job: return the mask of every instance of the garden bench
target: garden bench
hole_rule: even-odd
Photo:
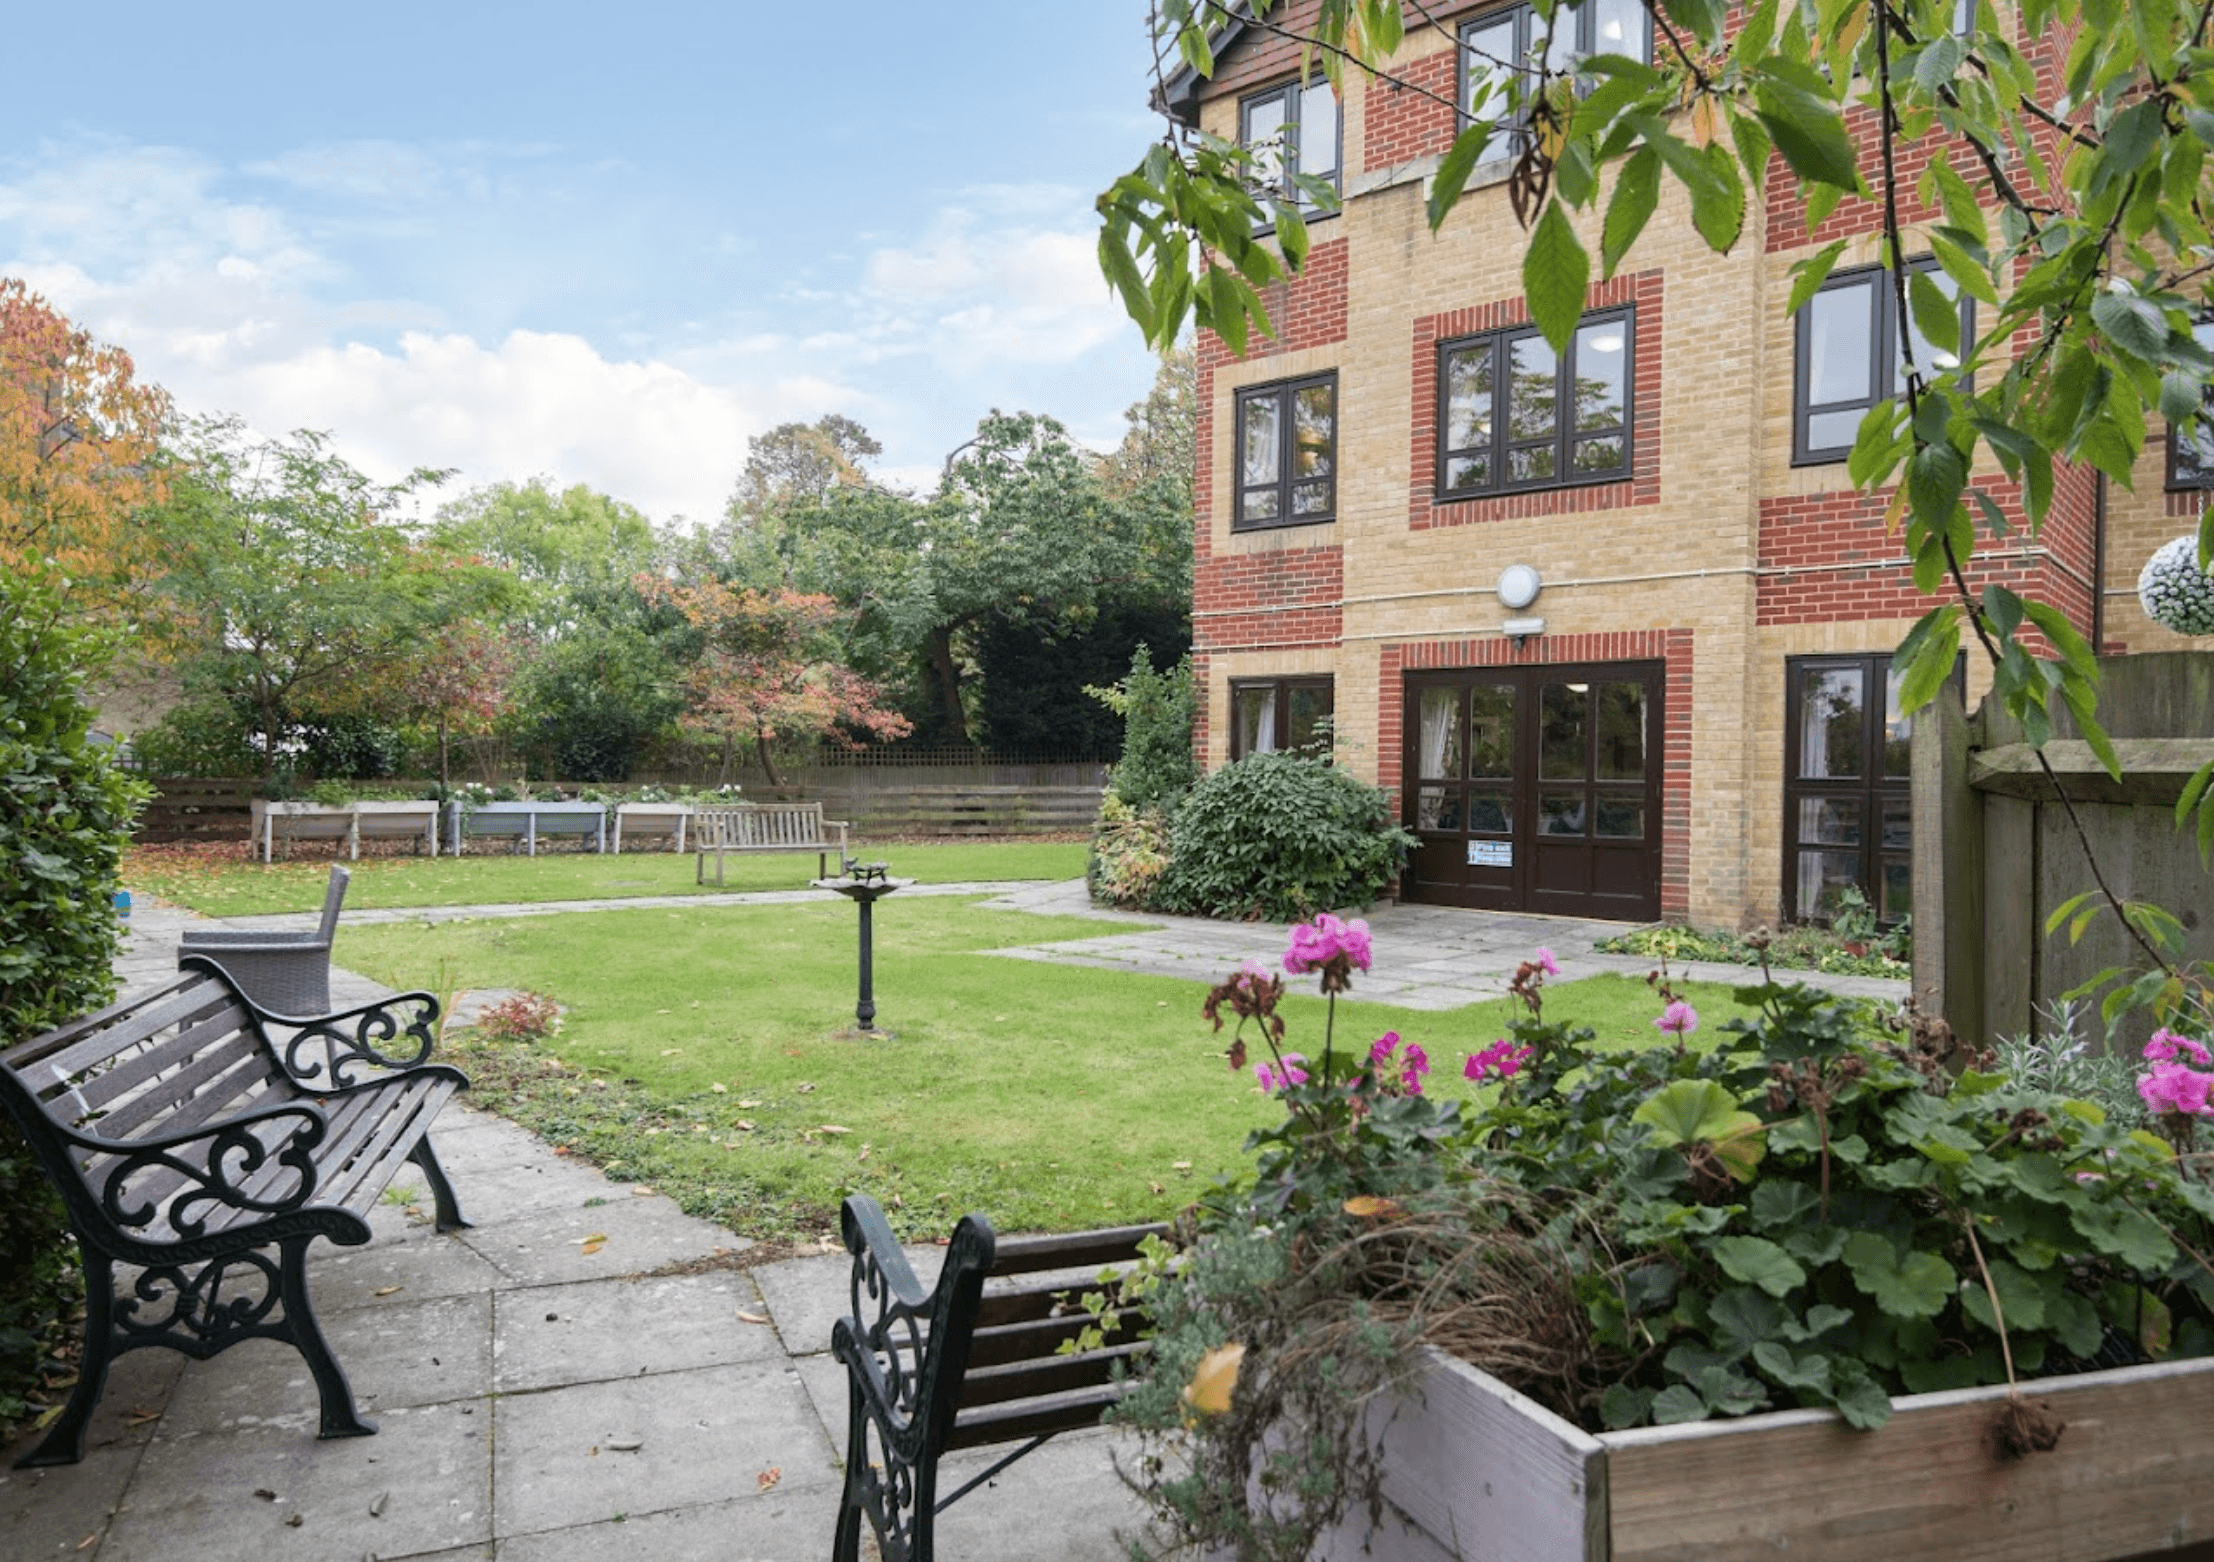
[[[348,869],[334,865],[330,870],[325,901],[317,929],[298,933],[220,928],[187,928],[179,942],[180,970],[184,960],[197,955],[217,961],[249,1001],[271,1014],[317,1016],[330,1010],[329,972],[333,939],[350,878]]]
[[[1120,1368],[1143,1350],[1141,1314],[1124,1305],[1098,1348],[1067,1354],[1060,1348],[1098,1321],[1070,1298],[1094,1286],[1100,1267],[1134,1262],[1147,1236],[1168,1234],[1166,1225],[1146,1225],[999,1241],[985,1217],[971,1212],[955,1226],[936,1287],[922,1287],[876,1201],[857,1194],[844,1200],[841,1233],[852,1257],[851,1313],[833,1327],[833,1356],[847,1368],[850,1430],[833,1562],[857,1562],[864,1514],[872,1527],[885,1562],[932,1562],[936,1515],[1054,1435],[1096,1424],[1125,1391]],[[936,1496],[938,1461],[948,1451],[1010,1443],[1022,1444],[943,1500]]]
[[[288,1341],[303,1356],[320,1395],[320,1437],[366,1436],[377,1429],[357,1414],[350,1385],[318,1327],[307,1290],[307,1249],[318,1235],[350,1247],[370,1241],[369,1212],[404,1162],[415,1162],[431,1187],[440,1231],[466,1225],[426,1133],[439,1108],[469,1081],[454,1067],[429,1062],[439,1004],[429,993],[407,993],[331,1016],[280,1018],[255,1007],[213,960],[192,956],[174,982],[0,1051],[0,1098],[62,1196],[80,1251],[87,1296],[83,1359],[74,1393],[46,1437],[17,1467],[77,1463],[114,1357],[158,1345],[204,1360],[245,1339]],[[116,1296],[116,1265],[139,1269],[127,1297]],[[383,1049],[396,1038],[413,1048],[405,1059]]]
[[[818,854],[818,878],[827,876],[827,855],[833,848],[843,856],[848,848],[849,823],[823,819],[823,805],[819,802],[755,804],[697,808],[692,821],[694,847],[697,853],[696,884],[706,884],[705,867],[710,853],[716,861],[715,885],[724,885],[724,854],[812,850]]]

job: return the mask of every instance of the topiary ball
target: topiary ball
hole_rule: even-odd
[[[2190,635],[2214,634],[2214,578],[2199,567],[2197,537],[2186,534],[2163,545],[2150,556],[2139,577],[2138,592],[2144,610],[2153,621],[2179,633]]]

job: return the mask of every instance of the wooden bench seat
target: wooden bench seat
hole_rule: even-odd
[[[327,1017],[276,1016],[256,1007],[213,959],[192,955],[171,983],[0,1052],[0,1099],[60,1192],[79,1245],[87,1291],[84,1358],[75,1390],[51,1430],[18,1467],[75,1463],[115,1356],[159,1345],[205,1360],[245,1338],[283,1339],[300,1351],[318,1387],[322,1437],[369,1435],[376,1428],[357,1414],[350,1386],[317,1325],[306,1283],[306,1250],[318,1235],[345,1246],[369,1241],[368,1214],[404,1163],[419,1165],[431,1187],[440,1231],[466,1225],[426,1134],[439,1109],[468,1082],[456,1068],[429,1062],[439,1005],[429,993],[409,993]],[[116,1297],[116,1265],[142,1269],[127,1299]]]
[[[1135,1263],[1147,1237],[1168,1235],[1165,1225],[1145,1225],[1000,1241],[983,1216],[971,1213],[955,1227],[936,1286],[922,1287],[876,1201],[859,1194],[845,1200],[841,1233],[852,1256],[851,1313],[834,1324],[832,1354],[847,1368],[850,1430],[833,1562],[858,1562],[863,1519],[868,1521],[885,1562],[932,1562],[936,1515],[1054,1435],[1095,1425],[1124,1392],[1127,1371],[1144,1349],[1142,1315],[1124,1305],[1096,1349],[1063,1351],[1097,1322],[1071,1295],[1094,1288],[1101,1269]],[[947,1451],[1009,1443],[1021,1445],[951,1495],[937,1497],[938,1459]]]
[[[835,849],[842,857],[848,852],[849,823],[824,819],[821,802],[753,804],[698,808],[692,816],[692,839],[696,854],[696,883],[706,884],[706,864],[711,854],[715,861],[715,885],[724,884],[724,855],[769,852],[815,852],[819,857],[817,878],[826,876],[827,855]]]

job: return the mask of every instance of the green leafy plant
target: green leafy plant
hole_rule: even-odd
[[[1375,1489],[1376,1455],[1362,1443],[1368,1402],[1416,1372],[1420,1341],[1450,1349],[1590,1430],[1735,1417],[1767,1409],[1833,1407],[1851,1427],[1882,1426],[1894,1396],[2214,1353],[2214,1191],[2195,1169],[2200,1118],[2214,1116],[2214,1052],[2200,1039],[2163,1029],[2146,1049],[2137,1110],[2116,1114],[1959,1045],[1942,1023],[1773,983],[1738,990],[1753,1012],[1695,1046],[1700,1017],[1658,972],[1660,1045],[1620,1054],[1544,1014],[1543,984],[1558,966],[1542,949],[1513,979],[1524,1013],[1506,1036],[1468,1054],[1463,1076],[1497,1090],[1468,1112],[1429,1112],[1399,1036],[1382,1037],[1354,1068],[1325,1039],[1319,1063],[1292,1052],[1275,1004],[1283,982],[1251,965],[1209,995],[1208,1014],[1240,1016],[1228,1061],[1245,1066],[1244,1027],[1256,1024],[1270,1055],[1254,1072],[1287,1112],[1247,1142],[1254,1166],[1201,1206],[1198,1248],[1153,1300],[1159,1335],[1147,1390],[1128,1401],[1130,1421],[1185,1448],[1148,1466],[1156,1513],[1177,1540],[1292,1558]],[[1296,933],[1287,969],[1323,968],[1325,992],[1344,991],[1367,943],[1327,917]],[[2052,1446],[2059,1425],[2015,1392],[1993,1422],[1998,1446],[2018,1455]],[[1216,1413],[1194,1413],[1191,1373],[1214,1352],[1241,1346],[1235,1389]]]
[[[1294,921],[1328,908],[1370,905],[1402,868],[1417,837],[1396,823],[1384,792],[1310,754],[1278,752],[1254,755],[1216,770],[1194,787],[1175,817],[1170,839],[1170,862],[1161,879],[1155,909],[1222,917]]]
[[[1139,812],[1110,790],[1102,796],[1101,810],[1086,868],[1087,883],[1094,901],[1118,907],[1142,909],[1150,904],[1169,861],[1169,828],[1156,812]]]
[[[109,749],[91,741],[92,712],[82,694],[85,673],[108,649],[100,638],[75,625],[58,592],[34,577],[0,571],[0,927],[0,1045],[11,1045],[104,1002],[112,994],[120,928],[114,906],[120,856],[146,789],[114,766]],[[0,1424],[21,1415],[51,1336],[80,1293],[73,1244],[50,1182],[13,1126],[0,1121]]]
[[[1189,656],[1165,673],[1154,668],[1148,646],[1136,647],[1128,674],[1115,686],[1086,688],[1086,692],[1124,718],[1122,756],[1109,772],[1109,792],[1127,808],[1171,818],[1198,778],[1193,747],[1197,694]]]

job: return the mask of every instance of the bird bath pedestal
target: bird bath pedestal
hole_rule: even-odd
[[[845,858],[841,876],[812,880],[812,887],[833,891],[851,898],[859,907],[859,994],[855,1013],[857,1030],[874,1033],[876,1006],[873,995],[873,955],[872,908],[875,901],[914,881],[890,879],[884,863],[863,864]]]

